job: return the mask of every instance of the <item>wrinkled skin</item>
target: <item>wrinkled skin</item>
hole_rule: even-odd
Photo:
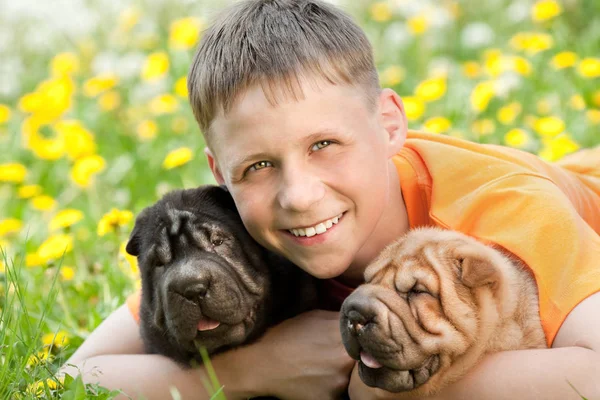
[[[316,306],[316,289],[314,280],[291,263],[259,246],[245,230],[230,195],[224,187],[204,186],[199,188],[170,192],[154,205],[143,210],[138,217],[126,248],[127,252],[138,257],[142,281],[142,297],[140,309],[140,322],[141,334],[148,352],[162,354],[188,366],[203,361],[198,349],[205,348],[210,355],[254,340],[273,324]]]
[[[341,309],[340,328],[344,345],[349,355],[359,361],[359,377],[366,385],[397,393],[398,398],[418,398],[436,393],[465,374],[485,353],[506,350],[547,347],[539,316],[535,282],[526,270],[497,250],[461,233],[433,228],[420,228],[412,231],[396,242],[389,245],[365,271],[365,283],[357,288],[344,302]]]

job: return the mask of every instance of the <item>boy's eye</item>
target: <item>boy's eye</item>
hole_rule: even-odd
[[[332,143],[330,140],[323,140],[314,144],[311,149],[313,151],[319,150],[328,146]]]
[[[258,170],[271,166],[271,163],[268,161],[260,161],[254,164],[249,167],[249,170]]]

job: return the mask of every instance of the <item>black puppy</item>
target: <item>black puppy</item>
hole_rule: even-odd
[[[263,334],[267,327],[317,306],[316,280],[285,259],[266,250],[251,238],[244,227],[229,192],[223,187],[208,185],[197,188],[170,192],[155,204],[143,210],[137,218],[126,249],[129,254],[137,256],[142,278],[142,296],[140,310],[140,330],[148,353],[162,354],[188,367],[194,362],[203,363],[198,349],[203,346],[211,355],[239,345],[251,342]]]

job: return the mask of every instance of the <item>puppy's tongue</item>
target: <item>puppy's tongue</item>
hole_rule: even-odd
[[[365,364],[367,367],[376,369],[377,368],[381,368],[382,366],[373,356],[368,353],[361,351],[360,354],[360,358],[363,364]]]
[[[211,330],[217,328],[220,324],[220,322],[207,318],[202,318],[199,322],[197,326],[198,331],[204,331]]]

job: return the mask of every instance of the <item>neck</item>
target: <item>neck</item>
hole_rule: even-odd
[[[389,162],[388,182],[389,192],[387,204],[379,219],[377,225],[367,241],[360,250],[344,274],[336,279],[347,286],[355,287],[364,282],[364,271],[369,264],[378,256],[385,247],[393,242],[403,235],[408,231],[409,227],[408,217],[396,168],[391,158]]]

